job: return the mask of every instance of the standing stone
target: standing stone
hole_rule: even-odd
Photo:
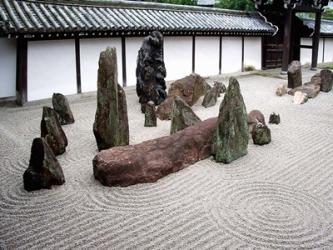
[[[44,106],[43,109],[43,114],[41,122],[41,137],[45,138],[46,141],[52,150],[55,155],[59,155],[64,153],[68,144],[67,138],[59,122],[57,114],[52,108]]]
[[[52,102],[54,110],[57,112],[59,120],[61,124],[62,125],[71,124],[75,121],[71,110],[67,99],[65,96],[59,93],[54,93],[52,97]]]
[[[180,97],[176,96],[174,100],[173,105],[171,119],[171,129],[170,134],[173,134],[177,132],[195,124],[201,121],[199,117],[194,113],[190,106],[185,103]]]
[[[276,95],[278,96],[282,96],[286,94],[287,92],[287,88],[285,84],[280,84],[282,85],[279,85],[276,91]]]
[[[257,123],[261,123],[265,125],[265,118],[261,111],[257,110],[253,110],[248,114],[247,118],[249,129],[249,130],[251,133],[254,127]]]
[[[105,51],[101,52],[99,61],[98,78],[97,103],[97,108],[93,130],[99,150],[107,149],[116,146],[129,145],[129,131],[127,111],[126,96],[122,87],[118,84],[117,73],[117,57],[115,48],[107,48]]]
[[[298,61],[292,61],[288,68],[288,88],[295,88],[301,86],[302,86],[302,78],[301,63]]]
[[[294,104],[303,104],[307,102],[308,100],[308,96],[307,94],[300,91],[296,91],[294,95],[294,99],[293,100]]]
[[[333,74],[330,70],[326,69],[325,69],[320,72],[321,80],[321,91],[326,92],[328,92],[332,90],[333,82]]]
[[[147,127],[156,127],[157,125],[157,120],[155,110],[155,105],[153,101],[149,101],[146,105],[145,114],[145,122],[144,126]]]
[[[269,119],[269,123],[272,124],[279,124],[280,122],[280,115],[273,112],[270,116]]]
[[[221,94],[226,92],[226,87],[222,82],[218,81],[214,81],[214,83],[213,87],[216,87],[218,90],[218,97],[220,97],[220,93]]]
[[[47,143],[44,138],[35,138],[32,145],[31,152],[30,160],[28,169],[23,173],[24,190],[31,191],[38,190],[44,188],[50,189],[52,185],[62,185],[65,181],[64,175],[61,167],[55,156]]]
[[[209,90],[205,95],[203,100],[202,105],[203,106],[206,108],[210,107],[215,105],[217,101],[217,97],[220,95],[220,89],[219,91],[218,87],[215,86]]]
[[[220,106],[220,109],[216,131],[212,149],[212,152],[217,162],[229,163],[247,154],[247,150],[249,137],[248,131],[247,114],[246,109],[243,98],[241,94],[240,87],[238,81],[232,76],[229,81],[229,85],[225,95],[223,101]]]
[[[257,145],[262,145],[269,144],[271,141],[271,133],[269,128],[265,125],[261,123],[259,123],[253,128],[252,133],[252,135],[253,143]]]
[[[153,31],[149,36],[145,38],[141,47],[138,53],[137,61],[136,76],[137,78],[136,91],[139,98],[139,102],[141,103],[141,110],[144,114],[145,110],[145,106],[149,101],[153,101],[157,106],[164,101],[167,95],[165,89],[166,91],[166,84],[164,79],[166,76],[166,72],[163,55],[163,37],[161,33],[157,31]]]

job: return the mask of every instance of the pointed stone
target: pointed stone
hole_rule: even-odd
[[[301,63],[298,61],[292,61],[288,68],[288,88],[295,88],[301,86],[302,86],[302,78]]]
[[[212,87],[205,95],[202,104],[205,108],[211,107],[215,105],[217,101],[217,98],[220,94],[220,89],[219,91],[218,87]]]
[[[157,125],[157,120],[155,110],[155,105],[153,101],[149,101],[146,105],[145,112],[145,122],[144,126],[147,127],[156,127]]]
[[[333,82],[333,74],[330,70],[326,69],[325,69],[320,72],[321,80],[321,91],[326,92],[328,92],[332,90]]]
[[[71,110],[67,99],[65,96],[59,93],[54,93],[52,97],[52,101],[53,107],[56,112],[58,115],[59,120],[61,124],[61,125],[65,125],[74,123],[75,121]]]
[[[34,138],[31,150],[31,155],[28,169],[24,173],[23,178],[24,184],[24,188],[28,191],[32,191],[41,189],[45,188],[50,189],[52,185],[62,185],[65,181],[64,175],[61,167],[55,156],[47,143],[44,138]]]
[[[226,92],[226,87],[222,82],[218,81],[214,81],[214,83],[213,87],[216,87],[218,90],[218,97],[220,97],[220,93],[221,94]]]
[[[201,121],[199,117],[194,113],[190,106],[185,103],[186,102],[179,97],[177,95],[174,100],[173,105],[171,119],[171,127],[170,134],[173,134],[177,132],[195,124]]]
[[[107,149],[116,146],[129,145],[129,132],[126,97],[123,88],[118,84],[117,65],[117,57],[115,48],[107,48],[105,51],[101,52],[99,61],[98,78],[97,103],[97,109],[93,129],[97,144],[99,150]]]
[[[269,144],[271,141],[271,133],[269,128],[265,125],[261,123],[257,123],[254,127],[252,131],[252,135],[253,143],[257,145],[262,145]]]
[[[45,138],[46,141],[52,150],[55,155],[59,155],[64,153],[68,144],[67,138],[62,128],[58,119],[58,115],[57,114],[52,108],[44,106],[43,109],[43,114],[41,124],[41,137]]]
[[[272,124],[279,124],[280,122],[280,115],[273,112],[270,116],[269,119],[269,123]]]
[[[229,85],[228,87],[222,103],[221,102],[216,132],[214,138],[212,152],[217,162],[229,163],[247,154],[247,150],[249,137],[246,109],[238,81],[232,76],[229,81]]]

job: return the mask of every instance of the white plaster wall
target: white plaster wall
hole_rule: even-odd
[[[75,45],[74,40],[55,40],[53,41],[32,41],[28,42],[28,77],[27,81],[28,89],[28,101],[29,101],[47,98],[51,98],[54,92],[58,92],[64,94],[64,95],[77,93],[76,76],[75,49]]]
[[[196,37],[195,46],[195,72],[203,76],[208,76],[215,75],[219,74],[219,41],[220,41],[219,37]]]
[[[321,37],[319,41],[318,55],[318,59],[317,61],[318,63],[322,63],[323,61],[323,40]]]
[[[135,37],[131,38],[126,38],[126,70],[127,82],[127,86],[135,86],[136,84],[136,74],[137,60],[138,52],[142,45],[144,37]]]
[[[118,77],[118,81],[122,86],[122,61],[121,38],[94,38],[92,39],[80,39],[80,52],[81,74],[81,84],[82,92],[95,91],[97,90],[97,77],[98,65],[100,53],[108,47],[115,47],[117,52]]]
[[[333,62],[333,38],[325,38],[325,56],[324,61],[327,62]]]
[[[232,73],[241,71],[242,63],[242,39],[239,37],[223,37],[222,40],[222,73]]]
[[[300,59],[302,65],[307,64],[311,64],[312,58],[312,49],[301,48],[301,52]],[[310,38],[301,38],[301,45],[312,45],[312,39]]]
[[[16,95],[16,41],[14,40],[10,40],[6,38],[0,38],[0,98],[7,97],[12,97]]]
[[[192,72],[192,37],[164,37],[164,57],[167,74],[166,80],[175,80],[184,77]]]
[[[262,39],[259,37],[245,37],[244,40],[244,65],[247,66],[252,66],[259,70],[260,69],[262,68]]]

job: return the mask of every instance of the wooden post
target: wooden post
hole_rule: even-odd
[[[192,36],[192,73],[195,73],[195,36]]]
[[[288,69],[288,66],[290,62],[290,58],[291,42],[291,38],[292,18],[292,10],[289,6],[285,14],[285,18],[284,35],[283,53],[282,62],[282,73],[286,73]]]
[[[321,11],[317,11],[316,14],[315,25],[314,32],[312,40],[312,59],[311,68],[312,70],[316,70],[318,58],[318,54],[319,44],[320,35],[321,17]]]
[[[23,106],[23,104],[27,102],[27,40],[23,38],[18,38],[17,43],[17,59],[16,80],[16,101],[18,105]]]
[[[220,36],[219,39],[219,73],[221,76],[222,72],[222,36]]]
[[[80,41],[78,37],[76,37],[75,40],[75,46],[76,64],[76,68],[77,86],[77,92],[78,94],[82,93],[81,82],[81,71],[80,54]]]
[[[126,42],[125,37],[123,37],[121,38],[122,54],[122,73],[123,83],[123,87],[126,87],[127,86],[127,82],[126,67]]]
[[[241,57],[242,55],[241,60],[241,71],[244,72],[244,36],[242,36],[242,53]]]

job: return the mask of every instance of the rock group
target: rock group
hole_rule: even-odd
[[[289,66],[288,69],[288,88],[295,88],[301,86],[302,86],[302,78],[301,63],[298,61],[292,61]]]
[[[52,97],[52,101],[53,107],[57,114],[61,125],[65,125],[74,123],[75,121],[71,110],[67,99],[65,96],[59,93],[54,93]]]
[[[247,154],[247,150],[249,137],[246,108],[244,102],[237,79],[230,77],[229,84],[222,103],[221,104],[218,119],[216,131],[213,142],[212,152],[217,162],[229,163]]]
[[[53,185],[59,185],[64,184],[65,180],[63,172],[56,158],[48,144],[44,138],[35,138],[32,143],[30,160],[28,169],[24,173],[23,175],[24,189],[28,191],[32,191],[41,189],[45,188],[49,189]]]
[[[145,38],[141,47],[138,53],[137,62],[136,74],[137,80],[136,89],[140,104],[141,104],[141,110],[144,114],[145,110],[145,106],[149,101],[153,101],[157,106],[164,101],[167,95],[165,89],[166,91],[166,84],[164,79],[166,75],[166,71],[164,63],[163,52],[163,37],[161,33],[157,31],[153,31],[150,35]]]
[[[129,144],[129,132],[126,97],[123,88],[118,84],[117,73],[117,57],[115,48],[107,48],[105,51],[101,52],[99,61],[98,78],[97,103],[97,108],[93,130],[99,150],[107,149],[111,147]]]

